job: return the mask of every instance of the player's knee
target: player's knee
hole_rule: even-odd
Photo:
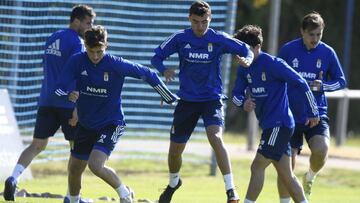
[[[225,149],[225,145],[221,137],[217,136],[215,136],[210,139],[209,140],[210,143],[212,147],[215,151]]]
[[[182,152],[173,150],[174,151],[169,151],[169,155],[168,153],[169,159],[177,159],[181,157],[182,156]]]
[[[250,169],[251,171],[251,173],[259,173],[259,172],[264,170],[259,163],[254,161],[251,165]]]
[[[91,171],[96,175],[100,173],[103,167],[102,165],[94,161],[89,161],[88,166]]]
[[[70,176],[78,176],[82,174],[85,169],[87,165],[87,161],[82,160],[75,158],[72,156],[71,156],[69,161],[68,168],[68,172]]]
[[[68,169],[69,176],[75,176],[80,174],[81,170],[79,170],[78,166],[75,164],[69,164]]]
[[[317,148],[311,150],[311,151],[314,156],[321,157],[323,158],[327,156],[328,152],[328,146],[326,145],[320,145],[322,146],[318,146]]]
[[[294,173],[290,172],[290,173],[283,171],[278,171],[278,177],[281,182],[283,182],[283,184],[288,185],[286,186],[291,185],[292,182],[295,181],[296,181],[296,177]]]
[[[41,151],[45,150],[46,146],[47,146],[47,142],[34,142],[29,146],[32,151],[36,153],[40,153]]]

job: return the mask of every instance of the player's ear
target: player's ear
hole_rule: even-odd
[[[254,48],[255,51],[259,52],[261,49],[261,44],[257,44]]]
[[[73,20],[73,24],[76,24],[74,25],[79,26],[81,22],[80,21],[78,18],[76,18]]]
[[[300,32],[303,37],[305,33],[305,29],[304,31],[301,27],[300,29]]]

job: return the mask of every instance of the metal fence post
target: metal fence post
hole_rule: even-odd
[[[248,114],[248,126],[247,143],[247,149],[248,151],[252,151],[255,150],[255,143],[258,131],[258,128],[257,119],[254,111],[253,111],[249,113]]]
[[[339,102],[337,108],[336,123],[335,130],[336,142],[336,146],[340,146],[343,145],[346,139],[347,129],[348,112],[349,108],[349,98],[346,93],[345,96],[343,98],[339,99]]]
[[[212,150],[211,158],[210,169],[210,175],[212,176],[216,176],[217,166],[217,162],[214,150]]]

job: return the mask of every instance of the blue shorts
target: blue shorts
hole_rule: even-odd
[[[90,154],[93,149],[99,150],[110,156],[110,155],[119,139],[124,133],[124,125],[108,125],[98,130],[96,129],[88,129],[84,127],[80,124],[78,124],[78,128],[77,133],[75,137],[73,149],[71,151],[71,155],[81,160],[88,160]]]
[[[223,102],[220,98],[219,100],[200,102],[190,102],[182,100],[179,101],[175,109],[173,122],[170,134],[170,138],[172,142],[179,143],[186,143],[189,139],[201,115],[204,122],[205,127],[212,125],[224,126],[224,113]]]
[[[309,141],[313,136],[318,135],[324,136],[330,138],[329,123],[329,118],[327,117],[321,117],[318,125],[312,128],[303,124],[301,124],[297,123],[295,129],[295,130],[290,142],[292,148],[295,148],[299,150],[298,152],[299,154],[302,149],[303,145],[303,135],[305,135],[305,138],[308,143]]]
[[[261,154],[265,157],[272,160],[279,161],[281,158],[283,154],[285,154],[289,156],[291,155],[291,149],[289,141],[294,131],[294,129],[293,128],[281,127],[276,127],[272,128],[266,129],[262,132],[260,143],[257,152]]]
[[[36,122],[34,132],[34,138],[45,139],[53,136],[61,126],[62,131],[64,134],[66,140],[74,140],[76,132],[76,127],[70,126],[68,122],[72,118],[73,108],[50,107],[40,106],[37,112]]]

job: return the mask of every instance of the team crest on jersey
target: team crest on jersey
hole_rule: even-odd
[[[212,52],[213,51],[213,47],[212,43],[208,43],[208,52]]]
[[[265,72],[262,72],[262,73],[261,77],[262,81],[266,81],[266,76]]]
[[[317,59],[316,66],[317,68],[321,68],[321,63],[322,65],[321,59]]]
[[[246,79],[247,77],[248,83],[252,83],[252,79],[250,74],[247,74]]]
[[[104,72],[104,81],[109,81],[109,73],[108,72]]]
[[[299,64],[299,62],[297,58],[296,58],[292,60],[292,67],[294,68],[298,68]]]

